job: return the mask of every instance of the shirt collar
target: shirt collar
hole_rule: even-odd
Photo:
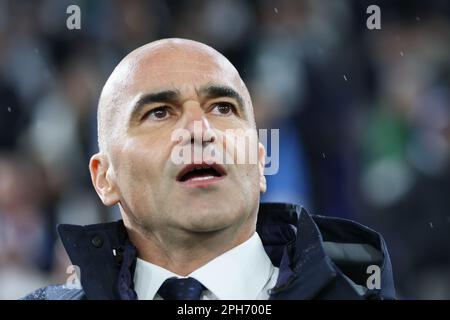
[[[271,262],[265,251],[259,235],[255,232],[248,240],[217,257],[198,269],[191,273],[188,277],[193,277],[199,281],[214,295],[219,299],[223,300],[240,299],[256,299],[270,278],[273,267]],[[156,265],[137,258],[134,280],[135,289],[139,299],[154,299],[159,288],[166,279],[173,277],[183,277]]]
[[[137,294],[139,300],[153,300],[156,294],[160,287],[166,279],[173,277],[179,277],[178,275],[172,272],[161,267],[143,260],[137,257],[135,272],[134,277],[134,288]]]

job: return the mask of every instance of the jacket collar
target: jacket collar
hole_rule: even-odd
[[[299,206],[290,204],[267,204],[261,206],[257,229],[264,243],[269,246],[277,242],[279,243],[278,247],[283,250],[280,261],[271,261],[278,266],[280,271],[276,286],[272,290],[271,295],[271,299],[288,299],[294,297],[297,299],[312,299],[322,288],[336,277],[336,272],[329,259],[325,253],[322,244],[322,238],[318,229],[311,216],[307,213],[305,209]],[[277,227],[283,236],[273,237],[274,232]]]

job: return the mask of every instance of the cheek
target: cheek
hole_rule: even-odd
[[[260,180],[258,167],[254,165],[236,165],[236,174],[237,172],[236,178],[240,186],[240,191],[248,196],[259,193],[259,184]]]
[[[147,143],[127,143],[122,149],[118,158],[117,175],[119,188],[125,192],[125,190],[137,192],[134,197],[139,195],[137,194],[145,194],[153,184],[158,184],[163,171],[166,160],[165,159],[165,148],[164,146]]]
[[[245,165],[253,167],[253,166],[258,164],[258,138],[254,130],[255,129],[236,129],[216,132],[217,148],[219,152],[219,159],[223,160],[226,164],[235,164],[241,166]],[[253,168],[245,169],[248,171],[252,170]]]

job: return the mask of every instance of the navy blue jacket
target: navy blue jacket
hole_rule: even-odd
[[[262,240],[265,249],[272,262],[280,271],[276,286],[270,292],[270,299],[395,299],[395,291],[391,263],[385,243],[380,234],[358,223],[348,220],[308,214],[301,206],[287,204],[261,204],[258,215],[257,231]],[[114,299],[133,300],[137,298],[133,286],[133,277],[136,258],[136,249],[129,241],[122,221],[84,226],[60,225],[58,230],[63,243],[72,263],[81,269],[81,289],[72,289],[63,285],[49,286],[33,292],[23,299],[36,299],[53,300],[68,299],[72,300],[85,299]],[[368,281],[371,276],[379,276],[379,283],[373,281],[373,277]],[[369,268],[378,269],[378,273]]]

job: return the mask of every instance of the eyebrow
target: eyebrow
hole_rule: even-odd
[[[231,88],[227,86],[222,86],[210,85],[212,86],[208,86],[202,87],[199,91],[199,95],[207,99],[212,99],[216,98],[225,97],[231,98],[237,101],[241,110],[243,110],[244,103],[243,99],[240,94]]]
[[[165,103],[174,104],[181,99],[181,93],[177,90],[165,90],[159,92],[146,94],[139,98],[137,102],[134,105],[132,109],[130,118],[131,120],[137,118],[143,108],[147,105],[153,103]],[[244,110],[244,101],[240,94],[233,89],[227,86],[215,85],[210,85],[199,88],[201,89],[196,91],[202,99],[212,99],[216,98],[225,97],[231,98],[237,101],[239,109],[242,111]]]
[[[149,93],[142,96],[138,100],[134,105],[131,114],[130,119],[135,119],[137,116],[146,105],[153,103],[175,103],[179,98],[179,92],[175,90],[166,90],[161,92],[153,93]]]

